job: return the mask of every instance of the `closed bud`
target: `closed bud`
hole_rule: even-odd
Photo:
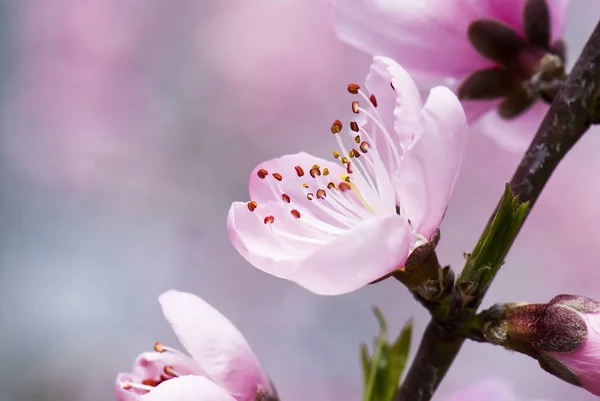
[[[559,295],[546,304],[511,304],[497,305],[482,314],[484,336],[487,341],[530,355],[538,360],[541,367],[550,373],[572,384],[580,386],[592,393],[600,396],[600,323],[600,303],[585,297],[569,295]]]

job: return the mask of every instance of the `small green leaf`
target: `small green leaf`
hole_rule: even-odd
[[[380,325],[380,334],[375,339],[373,358],[369,357],[368,351],[364,343],[361,349],[361,362],[365,384],[363,401],[392,401],[394,395],[398,387],[400,378],[405,368],[410,347],[412,331],[412,321],[407,322],[402,331],[394,343],[390,344],[387,339],[387,327],[384,316],[379,309],[375,308],[374,313]]]

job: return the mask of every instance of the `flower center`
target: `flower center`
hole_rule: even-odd
[[[395,174],[400,165],[401,152],[384,123],[379,111],[377,99],[374,94],[368,95],[355,84],[348,84],[348,90],[351,94],[360,96],[360,101],[356,100],[351,103],[352,112],[360,116],[358,121],[350,121],[346,130],[339,119],[333,122],[330,129],[336,140],[339,149],[333,152],[333,160],[344,167],[336,177],[329,168],[318,165],[294,165],[294,177],[285,176],[280,172],[270,172],[262,168],[255,173],[268,186],[274,197],[280,201],[284,208],[300,227],[300,235],[277,224],[280,217],[262,212],[259,203],[253,200],[247,203],[248,210],[256,214],[275,234],[310,243],[325,243],[368,218],[395,213],[399,209],[394,183]],[[298,188],[292,188],[295,195],[285,192],[282,186],[282,181],[291,178],[297,181]],[[310,236],[305,235],[306,230],[310,232]]]
[[[503,99],[498,108],[499,115],[507,119],[514,118],[526,111],[538,98],[550,103],[556,94],[561,83],[566,77],[565,66],[565,43],[560,39],[551,44],[551,14],[546,0],[526,0],[523,13],[523,36],[510,26],[497,20],[485,19],[476,20],[468,27],[468,37],[474,48],[484,57],[496,63],[496,66],[476,71],[463,81],[458,91],[459,97],[463,100],[482,100]]]
[[[135,382],[131,380],[126,380],[121,383],[122,389],[133,389],[145,392],[151,391],[154,388],[163,382],[181,375],[170,365],[164,365],[162,368],[162,373],[157,377],[150,377],[142,379],[140,382]],[[165,346],[161,342],[156,342],[154,347],[155,352],[161,353],[170,352],[186,357],[186,355],[179,351],[173,348]]]

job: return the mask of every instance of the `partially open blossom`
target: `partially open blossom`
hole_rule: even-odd
[[[219,312],[200,298],[192,294],[171,290],[162,294],[159,299],[165,317],[190,356],[157,342],[154,347],[154,351],[141,354],[136,360],[131,372],[118,374],[115,386],[117,401],[172,401],[186,399],[196,399],[210,401],[259,401],[275,400],[274,391],[242,334]]]
[[[424,106],[417,88],[407,72],[393,60],[383,57],[375,57],[366,81],[366,91],[352,83],[347,88],[354,97],[351,107],[357,118],[344,125],[339,119],[332,122],[331,133],[334,137],[333,160],[329,161],[304,153],[288,155],[261,163],[251,173],[249,185],[250,202],[233,202],[227,220],[229,236],[240,254],[256,267],[270,274],[293,281],[316,293],[330,295],[353,291],[403,266],[411,250],[429,240],[438,227],[445,211],[457,177],[464,153],[467,131],[466,118],[457,97],[446,87],[433,88]]]
[[[580,386],[600,397],[600,324],[600,303],[586,297],[569,295],[559,295],[546,304],[514,304],[498,305],[494,307],[497,318],[487,325],[486,334],[487,340],[535,357],[543,368],[554,375],[572,384]]]
[[[564,33],[568,0],[419,0],[335,0],[336,30],[340,39],[370,54],[388,56],[402,64],[416,80],[421,89],[438,84],[449,85],[463,101],[470,123],[485,115],[481,121],[483,129],[506,148],[513,150],[524,149],[535,132],[531,119],[538,123],[548,107],[535,98],[551,99],[555,93],[557,83],[564,79],[565,45],[560,38]],[[507,122],[521,124],[511,126]]]

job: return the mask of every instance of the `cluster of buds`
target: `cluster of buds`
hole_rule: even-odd
[[[582,296],[560,295],[545,304],[498,304],[481,315],[483,323],[483,335],[487,341],[531,356],[537,359],[543,369],[569,383],[579,386],[596,395],[600,395],[600,326],[600,303]]]

